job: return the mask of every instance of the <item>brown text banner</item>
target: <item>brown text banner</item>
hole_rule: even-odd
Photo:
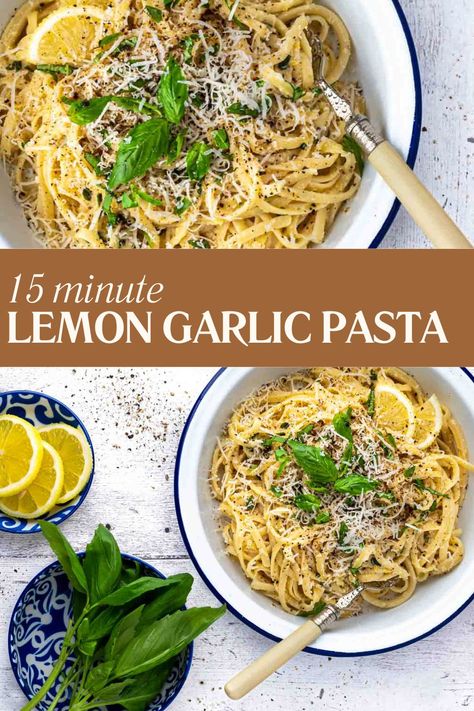
[[[0,311],[0,366],[51,366],[58,365],[129,366],[202,365],[460,365],[473,361],[472,291],[473,251],[388,250],[248,251],[169,250],[161,251],[29,251],[5,250],[1,252]]]

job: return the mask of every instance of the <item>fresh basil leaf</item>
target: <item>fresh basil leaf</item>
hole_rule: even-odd
[[[185,197],[177,201],[175,207],[175,213],[179,215],[180,216],[186,212],[192,204],[191,200],[189,198]]]
[[[163,205],[162,201],[158,199],[139,189],[134,188],[133,192],[135,196],[137,196],[144,201],[154,206],[159,207]]]
[[[100,118],[109,103],[113,102],[123,109],[141,114],[156,115],[162,115],[159,107],[137,98],[121,96],[105,96],[103,97],[98,97],[88,100],[75,100],[65,97],[61,98],[64,104],[68,105],[68,116],[72,122],[78,125],[87,125],[96,121]]]
[[[193,57],[193,49],[195,44],[198,39],[199,41],[199,36],[197,33],[193,33],[182,40],[180,44],[183,49],[183,59],[186,63],[190,63]]]
[[[309,434],[313,431],[314,427],[315,426],[311,423],[310,423],[299,431],[295,439],[301,442],[304,436],[305,435]]]
[[[114,663],[111,661],[107,661],[95,666],[89,673],[85,681],[84,688],[91,693],[95,695],[103,689],[107,684],[113,671]]]
[[[289,82],[290,86],[292,90],[292,98],[291,96],[292,101],[296,101],[300,98],[306,93],[304,88],[303,90],[303,88],[293,84]]]
[[[322,504],[321,499],[315,495],[311,494],[300,494],[294,498],[294,504],[300,509],[306,512],[313,512],[320,508]]]
[[[270,438],[264,439],[262,442],[263,446],[268,447],[272,445],[274,443],[285,443],[288,441],[288,437],[278,436],[280,435],[275,435]]]
[[[347,440],[351,443],[353,443],[353,436],[350,424],[351,419],[352,415],[352,408],[348,406],[347,410],[346,410],[335,415],[332,422],[335,430],[338,434]]]
[[[145,8],[147,12],[150,16],[155,22],[159,23],[161,22],[163,18],[163,14],[161,10],[153,6],[148,5]]]
[[[307,612],[299,612],[297,616],[300,617],[314,617],[324,610],[327,606],[326,603],[321,600],[322,601],[318,601],[314,606],[313,609]]]
[[[105,646],[104,651],[104,657],[105,661],[110,661],[116,659],[127,647],[136,635],[137,628],[141,618],[145,605],[142,604],[124,617],[115,625]],[[123,675],[114,675],[118,677]]]
[[[121,197],[121,201],[123,209],[130,209],[138,207],[138,203],[133,194],[134,193],[124,193]]]
[[[146,711],[150,705],[158,696],[170,674],[172,666],[171,660],[158,667],[136,677],[130,685],[124,690],[116,701],[122,707],[129,711]],[[115,702],[113,700],[109,700],[107,706]]]
[[[331,516],[330,516],[329,512],[321,512],[316,516],[315,520],[315,524],[324,524],[330,521]]]
[[[184,117],[185,109],[185,104],[188,97],[188,86],[181,68],[172,56],[168,61],[158,87],[158,96],[166,118],[170,122],[174,124],[179,124]]]
[[[236,102],[227,107],[227,113],[240,116],[247,117],[257,117],[260,113],[259,109],[253,108],[240,102]]]
[[[175,585],[175,580],[171,578],[164,579],[151,577],[142,577],[114,591],[99,601],[98,605],[105,605],[113,607],[122,606],[152,591],[162,590]]]
[[[115,626],[124,615],[124,610],[117,607],[113,608],[109,608],[101,609],[98,613],[94,615],[94,611],[91,611],[89,622],[89,626],[87,638],[92,641],[97,641],[109,635]]]
[[[134,49],[138,42],[138,37],[134,36],[133,37],[127,38],[122,41],[113,53],[114,55],[118,54],[127,49]]]
[[[56,525],[46,521],[40,521],[39,524],[43,534],[59,561],[73,588],[80,593],[88,593],[88,582],[80,560],[65,537]]]
[[[75,71],[75,67],[65,64],[40,64],[36,66],[36,70],[55,76],[61,74],[67,76],[71,75]]]
[[[135,676],[148,671],[162,664],[178,654],[184,649],[197,637],[226,612],[226,606],[216,608],[195,608],[176,612],[152,624],[138,632],[118,657],[115,667],[115,677]]]
[[[118,582],[122,569],[122,557],[116,541],[111,532],[100,523],[95,532],[92,541],[87,545],[83,565],[88,585],[91,605],[97,603],[114,590]]]
[[[107,217],[107,221],[110,226],[114,226],[117,222],[117,215],[113,212],[112,208],[112,204],[114,197],[113,193],[107,191],[103,200],[102,207],[102,211]]]
[[[339,545],[343,545],[347,534],[349,529],[346,523],[345,522],[341,522],[341,523],[338,530],[338,534],[337,538]]]
[[[90,153],[84,153],[84,157],[86,161],[93,169],[97,176],[103,176],[104,172],[100,166],[100,158]]]
[[[412,465],[414,466],[411,466],[404,471],[404,474],[405,478],[410,478],[414,475],[416,470],[416,466]]]
[[[342,146],[345,150],[354,154],[359,174],[362,176],[364,171],[365,163],[363,151],[359,145],[351,136],[345,135],[342,142]]]
[[[80,592],[76,589],[73,589],[72,594],[72,603],[73,619],[77,622],[81,616],[87,603],[87,594]]]
[[[107,47],[114,43],[115,41],[121,37],[121,33],[116,33],[114,34],[106,35],[99,41],[98,46],[102,48]]]
[[[192,239],[188,240],[188,244],[190,244],[193,248],[198,249],[210,249],[210,244],[208,240],[204,238],[200,238],[198,239]]]
[[[106,706],[110,704],[118,704],[120,700],[120,695],[136,681],[135,679],[126,681],[114,682],[101,689],[97,695],[95,700],[98,706]]]
[[[203,142],[195,142],[186,155],[187,176],[191,179],[197,181],[202,180],[209,171],[211,162],[211,151],[208,145]]]
[[[376,489],[379,485],[377,481],[371,480],[364,476],[356,474],[353,474],[337,480],[334,484],[334,490],[338,492],[345,493],[353,496]]]
[[[219,150],[224,151],[228,151],[230,147],[230,143],[227,131],[223,128],[217,129],[219,130],[214,130],[212,135],[214,144]]]
[[[186,130],[182,130],[184,131],[180,131],[172,141],[168,152],[167,161],[168,164],[171,164],[177,161],[181,154],[184,146],[186,135]]]
[[[365,405],[367,409],[368,414],[372,417],[375,415],[375,389],[373,385],[372,385],[370,389],[368,400],[366,401]]]
[[[315,446],[306,445],[291,439],[288,443],[298,466],[302,468],[310,477],[312,483],[320,483],[324,484],[335,481],[338,477],[339,473],[336,465],[332,458],[322,452],[320,448]]]
[[[429,492],[435,496],[444,497],[448,498],[448,494],[444,493],[442,493],[430,487],[425,485],[422,479],[414,479],[413,482],[416,487],[420,490]]]
[[[139,624],[139,628],[146,626],[150,623],[162,618],[182,608],[185,604],[193,584],[193,576],[187,573],[170,576],[168,580],[173,581],[173,585],[167,589],[160,591],[154,600],[146,605],[143,611]]]
[[[108,187],[113,190],[121,185],[126,184],[135,178],[142,177],[161,158],[167,153],[169,141],[169,125],[164,119],[156,118],[137,125],[132,129],[127,137],[120,143],[115,164],[110,177]]]

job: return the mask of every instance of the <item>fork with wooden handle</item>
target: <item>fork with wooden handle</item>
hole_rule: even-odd
[[[354,114],[350,105],[324,78],[325,57],[321,42],[317,35],[310,33],[309,39],[313,52],[313,68],[316,87],[320,89],[332,107],[337,117],[346,122],[346,132],[359,146],[366,155],[370,163],[385,181],[426,236],[436,248],[455,249],[469,249],[473,246],[436,200],[420,181],[395,148],[376,131],[366,116]]]
[[[364,590],[365,586],[361,584],[349,593],[339,599],[335,605],[327,605],[320,614],[306,621],[285,639],[274,646],[228,682],[225,686],[225,692],[232,700],[238,700],[251,691],[307,646],[313,643],[322,633],[328,627],[338,620],[342,611],[348,607]]]

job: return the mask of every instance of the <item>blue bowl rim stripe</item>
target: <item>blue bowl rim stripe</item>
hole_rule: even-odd
[[[35,586],[37,580],[42,574],[46,573],[51,569],[58,566],[61,567],[58,560],[54,560],[39,571],[33,577],[23,589],[18,597],[13,609],[10,620],[8,631],[8,652],[11,669],[22,692],[25,693],[19,678],[16,667],[13,663],[11,645],[10,641],[13,635],[15,615],[21,604],[24,596]],[[177,687],[164,704],[161,711],[165,711],[171,704],[182,690],[189,675],[192,664],[194,651],[194,641],[187,646],[188,653],[186,663],[183,675]],[[158,578],[165,579],[168,577],[148,562],[135,556],[121,552],[122,559],[129,561],[136,562],[146,569],[151,570]],[[80,552],[78,557],[83,557],[84,552]]]
[[[419,149],[422,124],[423,103],[420,67],[413,37],[405,14],[400,4],[399,0],[391,0],[392,3],[398,15],[406,40],[410,55],[412,66],[415,95],[415,108],[413,128],[409,151],[407,159],[407,164],[412,168],[414,168]],[[389,230],[399,210],[401,205],[398,199],[395,199],[392,207],[384,223],[378,233],[369,246],[369,249],[374,249],[379,246]]]
[[[74,514],[83,503],[87,496],[92,485],[95,474],[95,454],[93,444],[89,432],[82,421],[70,407],[57,398],[46,393],[27,389],[18,389],[16,390],[0,391],[0,397],[15,395],[31,395],[43,398],[54,402],[74,417],[85,436],[90,447],[92,455],[92,471],[87,485],[79,495],[79,500],[75,506],[66,514],[62,518],[56,525],[60,525]],[[41,533],[39,527],[28,530],[16,530],[0,531],[3,534],[9,533],[19,535],[31,535]],[[73,502],[68,502],[60,506],[70,507]],[[60,515],[62,510],[59,510],[56,515]],[[8,514],[1,514],[6,516]]]
[[[175,509],[179,528],[187,552],[196,569],[204,582],[210,590],[222,604],[226,604],[229,611],[238,619],[253,630],[278,643],[281,638],[271,634],[256,625],[241,614],[232,606],[227,601],[214,587],[207,577],[195,556],[186,533],[182,517],[179,499],[179,477],[182,452],[189,427],[203,399],[216,381],[228,368],[224,367],[218,370],[204,388],[193,406],[183,428],[178,447],[174,472],[174,493]],[[329,657],[364,657],[388,652],[411,645],[433,634],[449,623],[474,601],[474,592],[455,612],[443,621],[426,632],[403,643],[375,650],[363,652],[339,652],[328,650],[320,650],[308,647],[303,650],[311,654]],[[458,368],[474,383],[474,375],[465,367]]]

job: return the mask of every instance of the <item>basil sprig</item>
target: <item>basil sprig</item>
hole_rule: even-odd
[[[192,576],[186,573],[163,579],[144,575],[139,565],[124,559],[114,538],[105,526],[99,525],[81,560],[57,526],[48,522],[41,522],[41,529],[58,559],[73,589],[73,615],[56,661],[45,683],[28,705],[28,709],[39,706],[56,681],[61,678],[70,708],[98,708],[116,706],[135,711],[144,711],[156,698],[165,684],[172,667],[172,660],[198,636],[225,613],[225,607],[181,609],[187,600],[193,581]]]
[[[169,57],[164,73],[161,78],[158,89],[158,97],[166,118],[170,123],[179,124],[184,116],[185,108],[185,104],[188,97],[188,86],[181,68],[173,57]]]
[[[371,491],[378,488],[379,484],[376,480],[371,480],[364,476],[356,474],[352,474],[337,480],[334,484],[334,490],[341,493],[345,493],[353,496],[361,494],[361,493]]]
[[[335,462],[331,457],[323,453],[320,447],[303,444],[295,440],[289,440],[288,444],[291,450],[296,462],[309,476],[312,484],[325,484],[333,482],[339,477],[339,472]]]
[[[110,102],[112,102],[123,109],[141,114],[155,115],[161,116],[161,111],[158,106],[133,97],[108,95],[110,96],[96,97],[89,100],[76,100],[65,97],[61,99],[68,107],[68,115],[71,121],[79,125],[86,125],[98,120]]]
[[[169,143],[169,123],[161,118],[155,118],[135,126],[121,143],[118,150],[116,161],[109,179],[108,188],[114,190],[121,185],[126,184],[132,180],[141,177],[161,158],[167,154]]]
[[[197,181],[202,180],[209,171],[211,162],[211,149],[205,142],[195,142],[186,155],[186,164],[187,174],[190,179]]]

